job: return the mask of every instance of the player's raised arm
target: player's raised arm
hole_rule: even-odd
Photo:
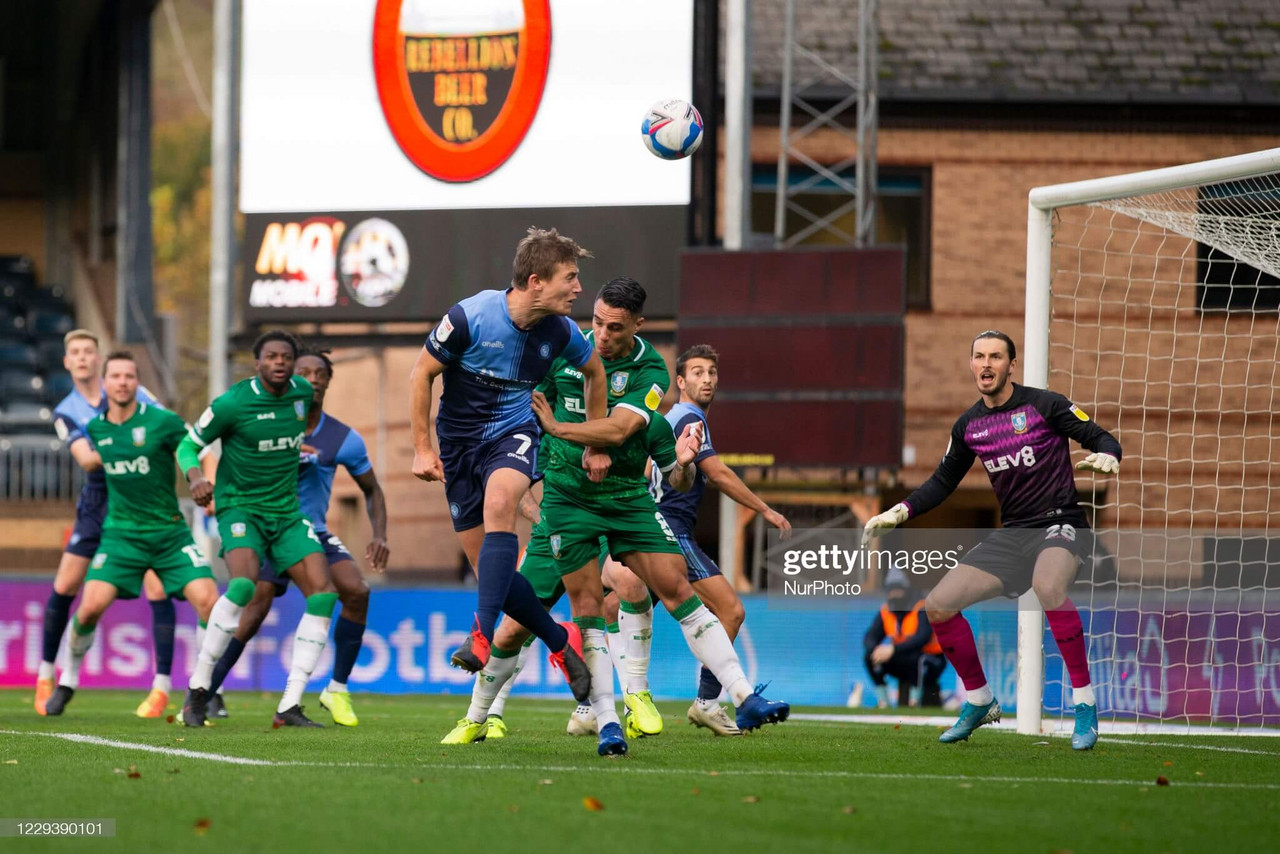
[[[646,426],[645,418],[632,409],[619,406],[607,417],[591,417],[592,386],[588,369],[589,364],[583,368],[588,414],[591,420],[574,423],[556,421],[554,412],[549,402],[540,392],[533,392],[532,404],[533,410],[543,430],[553,437],[596,448],[621,446],[627,439]],[[594,387],[603,390],[605,382],[602,365],[599,378]],[[599,358],[593,355],[593,360],[600,366]]]
[[[791,533],[791,523],[781,514],[774,510],[751,490],[732,469],[721,460],[717,453],[702,459],[697,465],[710,483],[737,503],[761,514],[767,522],[779,530],[783,539],[789,538]]]
[[[909,518],[920,516],[939,505],[954,492],[972,465],[976,455],[965,442],[963,422],[958,421],[953,427],[949,444],[939,465],[932,476],[920,487],[910,494],[907,499],[869,520],[863,532],[862,546],[866,546],[870,539],[879,534],[894,529]]]
[[[667,418],[657,417],[651,420],[646,436],[650,458],[646,461],[644,477],[653,487],[655,475],[678,492],[688,492],[696,482],[698,469],[696,463],[704,438],[702,421],[686,424],[678,441]]]
[[[700,420],[685,425],[681,435],[676,441],[675,448],[676,464],[667,475],[667,482],[675,491],[688,492],[695,483],[698,470],[696,459],[703,442],[704,427]]]
[[[430,433],[430,416],[435,378],[445,371],[446,366],[425,347],[420,353],[410,376],[411,390],[411,426],[414,451],[413,475],[421,480],[443,482],[444,476],[442,463],[433,445]]]

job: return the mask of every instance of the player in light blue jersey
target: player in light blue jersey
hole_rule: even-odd
[[[312,383],[313,399],[303,440],[298,487],[302,513],[310,520],[322,544],[342,609],[334,627],[334,666],[330,683],[318,698],[321,706],[330,711],[336,725],[358,726],[358,719],[352,706],[347,683],[361,649],[369,605],[369,589],[356,562],[339,537],[327,530],[327,516],[334,477],[339,466],[344,467],[363,493],[373,535],[363,554],[375,573],[385,569],[389,556],[386,536],[387,518],[385,498],[359,433],[323,410],[327,389],[333,377],[333,364],[327,350],[302,350],[294,363],[294,373]],[[276,574],[266,562],[260,570],[254,596],[243,612],[236,632],[214,669],[210,690],[216,690],[239,659],[249,641],[255,636],[276,598],[287,591],[288,577]]]
[[[718,354],[709,344],[694,345],[678,357],[675,377],[681,397],[666,416],[677,436],[689,423],[700,422],[703,426],[703,444],[695,460],[698,471],[693,487],[687,493],[665,489],[660,480],[651,482],[651,489],[662,513],[680,545],[685,557],[688,578],[697,594],[723,625],[731,639],[735,638],[745,618],[742,602],[717,565],[697,544],[693,536],[698,507],[708,482],[737,503],[759,513],[786,538],[790,536],[791,524],[751,491],[719,457],[713,447],[707,413],[718,389]],[[717,701],[723,688],[712,672],[703,666],[700,676],[697,698],[687,712],[688,719],[696,725],[712,729],[718,735],[736,734],[738,729]]]
[[[107,411],[108,401],[102,387],[98,336],[86,329],[74,329],[65,335],[63,364],[72,376],[74,388],[54,409],[55,428],[74,458],[87,474],[76,508],[76,519],[72,534],[61,557],[43,618],[42,657],[38,669],[34,706],[37,713],[44,716],[46,702],[54,691],[55,661],[70,615],[70,606],[84,583],[90,562],[98,547],[107,510],[107,487],[101,459],[85,431],[87,423]],[[138,708],[139,717],[161,717],[168,699],[176,620],[175,609],[156,573],[148,571],[144,577],[144,592],[151,605],[156,656],[156,672],[151,693]],[[157,399],[144,387],[138,386],[137,400],[145,404],[159,406]]]
[[[511,288],[483,291],[451,307],[427,339],[411,375],[412,396],[411,417],[414,446],[413,475],[425,481],[442,481],[455,530],[478,579],[478,603],[474,628],[463,645],[451,658],[453,664],[474,673],[486,665],[498,615],[502,611],[537,635],[552,652],[552,664],[561,668],[580,702],[588,696],[590,673],[582,658],[581,633],[573,623],[558,624],[546,613],[528,581],[516,573],[518,541],[515,531],[517,508],[536,471],[539,428],[531,409],[531,393],[559,356],[585,374],[587,417],[598,419],[606,417],[605,375],[601,360],[568,316],[580,291],[577,261],[591,254],[558,231],[531,228],[516,249]],[[443,375],[443,389],[436,424],[438,448],[432,442],[430,426],[434,378]]]

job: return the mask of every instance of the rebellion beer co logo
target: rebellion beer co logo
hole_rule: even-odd
[[[550,0],[378,0],[373,31],[373,62],[379,97],[388,126],[405,155],[424,172],[443,181],[464,182],[482,178],[502,165],[516,151],[536,115],[547,76],[551,43]]]

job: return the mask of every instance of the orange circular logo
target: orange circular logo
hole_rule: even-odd
[[[548,73],[551,41],[550,0],[378,0],[373,29],[373,64],[380,103],[389,128],[403,152],[420,170],[443,181],[464,182],[482,178],[501,166],[518,148],[537,113]]]

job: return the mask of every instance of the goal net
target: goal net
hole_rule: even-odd
[[[1259,733],[1280,725],[1280,531],[1280,470],[1280,154],[1280,150],[1033,191],[1029,213],[1027,381],[1062,392],[1120,440],[1124,453],[1119,477],[1081,477],[1076,480],[1096,531],[1093,559],[1083,566],[1072,596],[1086,620],[1092,676],[1101,718],[1117,730],[1225,728]],[[1045,725],[1052,729],[1070,728],[1071,686],[1051,636],[1042,632]]]

